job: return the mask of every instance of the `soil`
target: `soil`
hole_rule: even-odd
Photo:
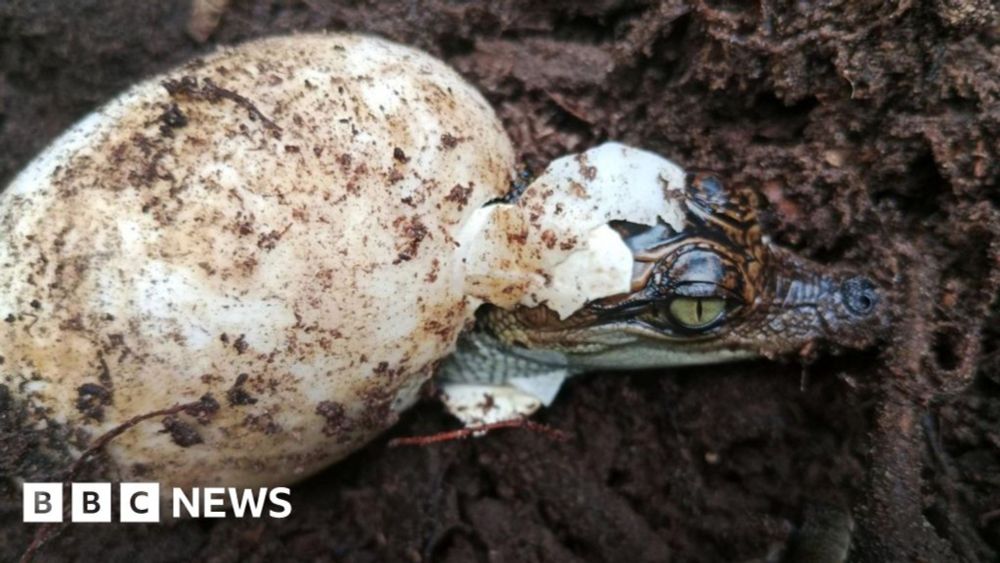
[[[656,151],[690,168],[713,169],[729,181],[755,187],[764,197],[764,225],[775,241],[822,262],[843,263],[892,286],[893,327],[872,350],[790,359],[644,373],[591,374],[572,381],[537,421],[572,435],[566,443],[529,430],[500,430],[484,438],[422,447],[388,447],[388,438],[452,430],[456,423],[429,399],[371,446],[293,489],[294,514],[286,519],[195,521],[156,525],[71,526],[40,550],[37,561],[171,561],[746,561],[764,557],[809,534],[810,513],[854,514],[852,561],[992,561],[1000,557],[1000,220],[1000,16],[990,0],[876,1],[809,3],[686,2],[681,0],[324,2],[320,0],[239,0],[232,3],[205,43],[188,34],[189,2],[2,0],[0,4],[0,186],[70,123],[132,83],[218,45],[295,30],[364,30],[426,49],[457,67],[495,105],[528,168],[538,172],[549,159],[611,138]],[[0,489],[0,561],[17,559],[35,529],[20,522],[20,495],[10,479]]]

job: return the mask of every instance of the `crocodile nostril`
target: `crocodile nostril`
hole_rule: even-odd
[[[879,294],[875,284],[866,278],[862,277],[855,277],[847,280],[842,284],[841,289],[844,304],[849,311],[858,315],[866,315],[872,312],[875,308],[879,300]]]

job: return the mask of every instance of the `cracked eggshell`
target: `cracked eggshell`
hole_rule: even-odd
[[[98,436],[134,416],[211,395],[220,408],[198,421],[186,414],[146,421],[113,440],[107,448],[117,478],[160,481],[164,486],[249,486],[291,482],[341,458],[393,423],[397,412],[414,402],[419,388],[471,318],[476,302],[465,297],[455,240],[475,209],[507,192],[514,160],[511,145],[494,113],[479,93],[443,63],[422,52],[373,37],[350,35],[300,35],[260,40],[211,54],[136,86],[68,131],[22,172],[0,197],[0,326],[1,385],[25,418],[22,432],[45,431],[52,470],[61,470]]]
[[[479,210],[463,231],[467,292],[497,305],[508,307],[518,304],[531,307],[544,304],[564,318],[581,308],[586,302],[629,291],[633,272],[633,256],[620,237],[608,224],[616,219],[654,226],[661,220],[679,233],[685,228],[683,205],[686,173],[671,161],[652,153],[611,142],[578,154],[566,156],[552,162],[541,176],[531,183],[516,203],[489,206]]]

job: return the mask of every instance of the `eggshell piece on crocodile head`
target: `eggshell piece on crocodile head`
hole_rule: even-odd
[[[22,430],[46,442],[49,468],[62,469],[97,437],[134,416],[209,396],[219,407],[199,418],[184,414],[146,421],[116,438],[106,448],[118,478],[157,480],[166,486],[249,485],[291,482],[336,461],[394,422],[471,319],[476,302],[466,298],[455,242],[473,211],[507,192],[515,158],[508,139],[486,100],[454,71],[425,53],[372,37],[353,35],[302,35],[260,40],[211,54],[136,86],[68,131],[20,174],[0,198],[0,319],[3,390],[25,421]],[[22,477],[41,477],[45,464],[33,464]]]
[[[664,222],[677,232],[683,232],[685,219],[683,209],[685,172],[677,165],[655,154],[612,142],[581,153],[560,158],[552,162],[541,176],[533,181],[515,203],[492,205],[481,209],[467,224],[463,235],[468,292],[500,306],[545,304],[564,318],[581,308],[586,302],[630,291],[634,258],[626,245],[608,224],[619,219],[649,226]]]

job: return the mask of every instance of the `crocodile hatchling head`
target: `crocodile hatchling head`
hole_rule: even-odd
[[[687,173],[678,203],[685,218],[682,230],[663,221],[650,225],[618,220],[610,223],[633,254],[633,273],[630,291],[594,300],[564,319],[544,305],[486,312],[487,324],[504,341],[529,348],[557,350],[576,359],[577,363],[608,367],[644,367],[706,363],[756,356],[772,357],[802,350],[817,340],[845,348],[863,348],[874,343],[885,322],[883,291],[864,276],[811,262],[775,245],[762,234],[755,209],[756,195],[751,190],[726,188],[719,179],[709,174]]]

